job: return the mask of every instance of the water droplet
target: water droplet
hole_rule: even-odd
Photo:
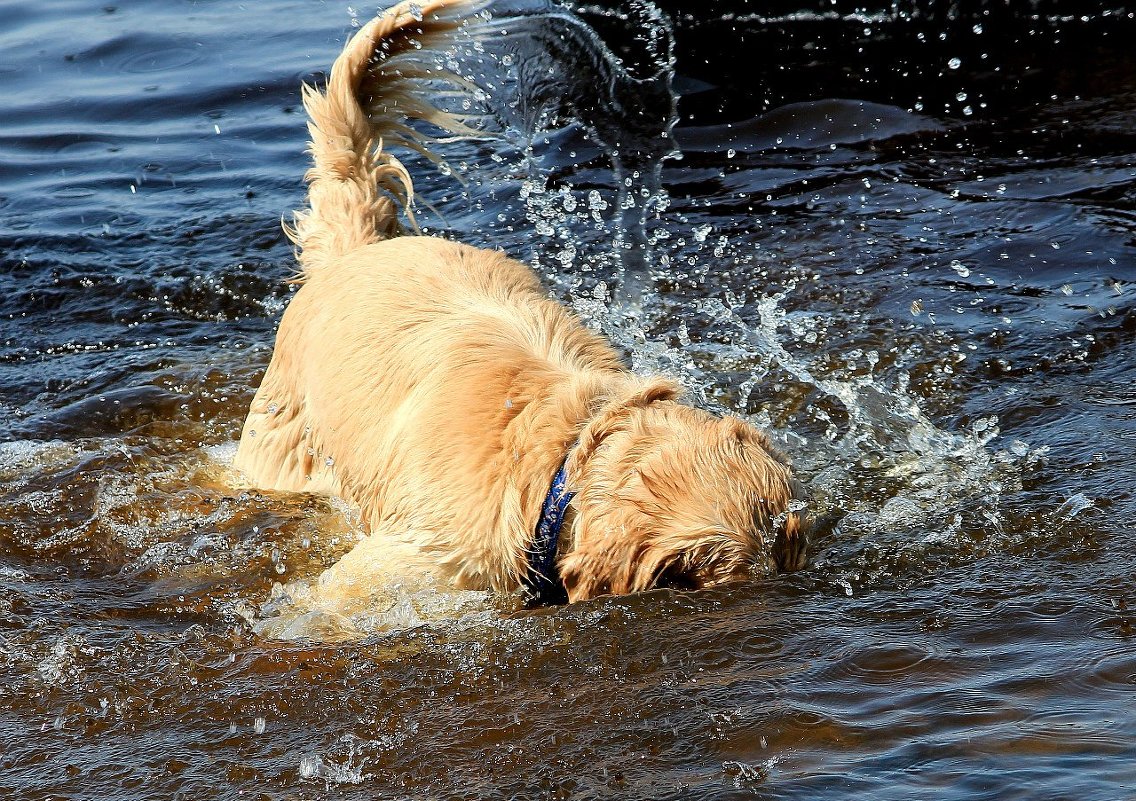
[[[970,269],[957,260],[952,260],[949,265],[959,276],[964,278],[969,277],[971,273]]]
[[[737,155],[737,151],[733,148],[728,149],[726,154],[728,159],[733,159]]]
[[[306,778],[316,778],[320,776],[324,766],[321,758],[315,754],[307,754],[301,757],[299,769],[301,777]]]
[[[334,465],[334,461],[333,457],[328,456],[325,461],[325,465],[330,468]]]
[[[948,67],[953,70],[956,70],[960,68],[962,61],[956,57],[952,58],[948,61]]]
[[[1082,493],[1077,493],[1068,499],[1057,509],[1056,514],[1061,516],[1066,520],[1071,520],[1086,509],[1093,506],[1094,502]]]

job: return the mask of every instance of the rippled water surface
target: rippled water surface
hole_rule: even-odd
[[[506,251],[535,265],[553,292],[612,338],[636,366],[678,375],[696,403],[751,416],[791,452],[820,512],[839,522],[817,542],[809,569],[767,581],[697,593],[666,591],[527,612],[512,598],[406,589],[348,619],[304,610],[311,582],[360,536],[350,511],[322,499],[252,492],[227,467],[247,404],[266,364],[294,265],[279,217],[302,204],[305,136],[298,85],[321,79],[352,27],[377,9],[322,2],[86,2],[0,3],[0,525],[0,796],[24,799],[627,798],[1136,799],[1136,383],[1136,9],[1116,3],[742,2],[586,5],[574,15],[532,3],[500,7],[488,48],[470,55],[500,136],[444,145],[445,172],[411,159],[429,230]]]

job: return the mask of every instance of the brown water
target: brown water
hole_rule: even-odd
[[[488,102],[509,132],[505,142],[448,144],[445,158],[466,186],[412,162],[431,228],[532,261],[558,296],[611,336],[638,366],[677,374],[699,403],[752,416],[792,454],[821,511],[841,518],[803,573],[700,593],[662,592],[526,612],[511,598],[407,590],[353,619],[316,615],[304,606],[307,588],[359,536],[349,511],[320,499],[244,489],[226,465],[287,298],[292,261],[278,218],[301,204],[304,136],[297,87],[329,66],[352,24],[352,11],[334,3],[143,2],[120,6],[62,2],[0,5],[0,67],[7,104],[0,128],[0,797],[26,799],[639,798],[1136,799],[1136,467],[1136,111],[1135,10],[1106,3],[829,4],[663,4],[674,23],[678,126],[666,138],[669,73],[662,16],[644,5],[582,11],[589,28],[566,16],[508,21],[480,67],[499,87]],[[554,68],[548,85],[533,85],[526,65]]]

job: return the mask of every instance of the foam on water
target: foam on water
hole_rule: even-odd
[[[250,622],[260,636],[279,640],[312,639],[327,642],[354,640],[378,634],[405,631],[423,626],[440,626],[452,633],[494,625],[501,604],[488,592],[464,591],[422,582],[375,579],[373,588],[362,601],[347,601],[324,591],[325,581],[315,577],[274,584],[269,595]]]
[[[11,482],[19,480],[38,469],[74,458],[79,450],[75,444],[63,441],[14,440],[0,443],[0,480]]]

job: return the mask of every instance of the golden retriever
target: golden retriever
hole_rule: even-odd
[[[344,591],[362,595],[379,579],[425,568],[451,587],[512,592],[524,587],[537,598],[576,601],[606,594],[626,594],[664,585],[695,588],[804,564],[809,521],[802,513],[802,489],[767,436],[739,418],[715,416],[680,403],[681,388],[669,378],[631,374],[609,343],[548,297],[531,269],[503,254],[432,237],[404,235],[399,213],[411,214],[412,178],[387,149],[396,142],[428,155],[429,141],[406,123],[413,117],[460,134],[470,132],[460,119],[437,110],[428,99],[439,80],[469,86],[441,68],[439,54],[477,7],[471,0],[422,0],[399,4],[359,30],[336,61],[324,91],[304,87],[314,165],[307,174],[310,210],[298,214],[292,231],[302,269],[301,282],[280,323],[273,355],[245,422],[234,464],[258,487],[338,495],[356,508],[369,535],[332,570]]]

